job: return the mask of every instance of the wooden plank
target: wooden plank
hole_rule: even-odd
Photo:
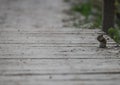
[[[84,85],[82,84],[87,85],[111,85],[111,84],[115,85],[119,85],[120,75],[116,74],[116,75],[109,74],[106,74],[102,75],[44,75],[28,76],[30,75],[26,76],[0,76],[0,81],[2,85],[17,85],[15,84],[20,85],[57,85],[55,84],[62,85],[67,85],[65,84],[74,85]]]
[[[80,36],[85,36],[86,35],[87,36],[94,37],[98,35],[98,34],[102,34],[101,33],[97,33],[89,32],[90,31],[86,32],[88,31],[84,32],[86,31],[78,32],[79,31],[73,32],[72,31],[70,32],[71,31],[65,32],[51,32],[47,31],[39,32],[23,32],[9,31],[0,31],[0,33],[1,37],[5,37],[12,36],[10,37],[14,36],[13,37],[16,35],[17,36],[22,36],[27,37],[25,36],[33,37],[31,36],[38,37],[44,37],[42,36],[46,37],[47,35],[47,37],[54,36],[58,37],[59,36],[77,36],[75,37]]]
[[[50,33],[44,33],[46,34],[42,33],[44,34],[40,33],[42,34],[36,33],[7,33],[6,35],[6,32],[2,32],[4,33],[1,33],[0,39],[0,43],[95,43],[97,41],[96,36],[99,34],[83,34],[81,35],[80,33],[76,34],[77,33],[73,34],[65,34],[59,33],[61,34],[52,33],[54,34]],[[109,41],[112,42],[114,41],[110,39]]]
[[[92,74],[94,75],[90,74],[91,75],[82,74],[78,75],[80,74],[75,74],[71,75],[73,74],[67,75],[49,75],[45,74],[47,75],[21,75],[17,76],[16,74],[16,76],[12,75],[0,76],[0,81],[5,80],[3,81],[8,80],[12,80],[13,82],[16,77],[16,81],[17,80],[21,79],[19,80],[25,80],[23,79],[27,80],[31,79],[30,80],[34,79],[32,80],[37,81],[35,80],[43,81],[62,81],[60,82],[67,81],[106,81],[104,80],[109,81],[113,81],[111,80],[116,81],[118,81],[120,78],[120,74],[113,74],[115,75],[111,74],[98,74],[100,75]]]
[[[102,49],[98,48],[98,43],[96,39],[96,36],[101,33],[100,29],[83,29],[67,28],[63,28],[61,20],[62,20],[64,15],[61,11],[64,7],[62,0],[54,0],[54,4],[52,0],[0,0],[1,3],[0,8],[0,17],[3,17],[2,22],[0,26],[0,85],[57,85],[55,84],[62,85],[119,85],[120,75],[120,67],[119,48],[114,48],[114,42],[110,40],[108,45],[111,46],[106,49]]]
[[[65,37],[69,37],[68,38],[70,37],[73,38],[71,37],[76,38],[74,37],[78,38],[82,38],[87,37],[92,39],[97,37],[96,36],[99,34],[95,34],[91,33],[93,34],[81,33],[19,33],[15,32],[17,33],[11,32],[2,32],[0,33],[1,37],[0,35],[1,39],[2,37],[5,38],[7,37],[8,38],[14,37],[12,38],[20,37],[18,38],[27,37],[31,37],[42,38],[46,38],[46,37],[50,38],[54,37],[59,38],[63,37],[61,38]],[[81,34],[82,34],[82,35],[81,36]],[[85,37],[85,35],[86,35],[86,36]]]
[[[19,75],[17,76],[22,75],[47,75],[45,74],[50,75],[62,75],[79,74],[87,74],[85,75],[94,74],[120,74],[120,62],[119,64],[120,59],[105,59],[101,60],[97,59],[98,60],[92,59],[62,59],[64,60],[57,59],[53,60],[39,59],[41,60],[37,59],[24,59],[26,60],[21,59],[19,60],[0,60],[0,75]]]
[[[40,80],[33,81],[25,80],[27,81],[23,80],[21,81],[9,81],[11,82],[7,81],[9,82],[3,81],[0,83],[3,85],[34,85],[32,84],[37,85],[57,85],[55,84],[60,85],[119,85],[119,81],[103,81],[105,82],[100,81],[96,82],[98,81],[87,81],[89,82],[81,81],[38,81]]]
[[[20,32],[25,33],[67,33],[65,34],[69,33],[73,34],[71,33],[89,33],[87,34],[91,33],[95,34],[93,33],[104,33],[99,29],[93,29],[95,30],[91,29],[85,29],[79,28],[81,29],[71,28],[64,28],[60,27],[56,28],[46,28],[42,27],[44,28],[38,28],[40,29],[36,28],[32,27],[34,28],[27,28],[23,29],[25,28],[20,28],[18,27],[17,29],[13,27],[9,28],[5,27],[2,27],[0,30],[1,34],[3,32],[12,33],[10,32],[15,32],[22,33]]]
[[[51,58],[52,59],[56,58],[60,59],[61,57],[61,59],[72,58],[84,58],[89,59],[93,58],[97,59],[114,58],[119,58],[119,49],[118,51],[119,47],[118,49],[112,47],[110,48],[105,49],[101,49],[96,46],[95,48],[95,46],[91,47],[93,46],[87,47],[89,46],[83,46],[83,47],[80,45],[74,46],[62,44],[65,46],[60,46],[60,44],[56,45],[52,44],[54,45],[49,45],[48,47],[48,45],[32,44],[0,44],[0,58],[15,58],[19,59],[20,57],[20,59],[25,58],[32,58],[43,59],[43,58],[47,59]],[[85,43],[84,45],[86,45]],[[47,50],[47,54],[46,52]]]
[[[15,36],[13,37],[0,37],[1,39],[0,38],[0,43],[86,43],[84,42],[91,43],[95,43],[97,41],[96,38],[90,38],[89,36],[81,37],[82,38],[78,37],[74,38],[76,37],[28,37],[30,36],[26,37],[19,37]]]

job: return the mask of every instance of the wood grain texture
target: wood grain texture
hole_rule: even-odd
[[[86,29],[66,28],[62,27],[64,23],[60,21],[67,16],[61,11],[70,7],[61,0],[0,0],[0,85],[119,85],[120,77],[120,47],[115,47],[116,43],[105,34],[106,39],[109,38],[107,46],[109,47],[105,49],[98,48],[99,42],[95,39],[99,34],[104,33],[99,29]]]

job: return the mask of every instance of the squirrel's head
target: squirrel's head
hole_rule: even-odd
[[[102,34],[98,36],[97,39],[99,41],[101,41],[103,38],[103,34]]]

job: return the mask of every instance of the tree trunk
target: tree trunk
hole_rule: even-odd
[[[104,1],[103,4],[103,20],[102,24],[103,24],[102,28],[104,32],[108,33],[108,29],[112,27],[114,27],[114,21],[115,11],[114,13],[115,9],[115,5],[114,7],[115,1],[116,0],[102,0]]]

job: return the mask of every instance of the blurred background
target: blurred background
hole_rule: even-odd
[[[66,2],[69,4],[70,4],[70,8],[68,12],[68,10],[65,12],[71,16],[69,19],[70,20],[63,20],[68,22],[66,23],[70,25],[66,25],[69,26],[80,28],[85,28],[94,29],[99,28],[97,29],[102,29],[102,19],[103,11],[102,13],[103,7],[103,0],[63,0]],[[108,32],[112,39],[113,38],[116,42],[120,43],[120,0],[115,0],[115,30],[114,28],[110,28],[108,31]]]

